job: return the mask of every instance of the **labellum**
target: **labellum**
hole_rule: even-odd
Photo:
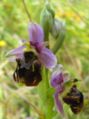
[[[68,93],[63,97],[63,101],[70,106],[71,109],[74,114],[78,114],[82,109],[84,104],[84,97],[82,93],[83,92],[81,92],[77,89],[76,85],[73,85]]]
[[[16,59],[17,65],[17,67],[13,75],[13,77],[16,82],[20,82],[25,84],[27,86],[34,86],[38,85],[41,80],[42,80],[41,71],[41,65],[36,56],[33,52],[29,51],[31,52],[24,52],[24,59]]]

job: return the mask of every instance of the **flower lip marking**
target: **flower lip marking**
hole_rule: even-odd
[[[78,114],[82,109],[84,104],[83,105],[84,101],[84,97],[82,93],[83,92],[81,92],[78,90],[76,85],[73,85],[70,90],[66,95],[66,96],[63,97],[63,101],[67,104],[71,106],[70,107],[72,111],[74,114]]]
[[[24,52],[25,61],[24,59],[23,61],[20,59],[16,59],[17,63],[17,67],[13,75],[14,80],[17,82],[19,82],[23,83],[27,86],[34,86],[38,85],[41,80],[42,80],[41,71],[41,65],[39,61],[37,59],[34,53],[32,52]]]

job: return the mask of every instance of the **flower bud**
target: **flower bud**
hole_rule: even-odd
[[[46,5],[44,9],[42,11],[40,20],[41,22],[42,28],[43,26],[45,36],[45,40],[48,40],[49,32],[51,29],[53,24],[54,18],[54,13],[52,9],[47,5]]]
[[[64,29],[65,31],[64,26],[65,26],[63,22],[57,19],[54,19],[54,21],[51,31],[51,35],[56,39],[57,39],[60,33],[63,32]]]
[[[46,5],[47,9],[51,14],[54,19],[55,16],[55,12],[53,8],[52,9],[52,5],[51,7],[49,3],[47,4]]]

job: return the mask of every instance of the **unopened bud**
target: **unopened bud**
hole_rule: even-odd
[[[64,22],[60,21],[62,20],[55,19],[51,30],[51,35],[56,39],[57,39],[60,33],[64,31],[62,30],[66,30],[64,29],[65,25]]]
[[[43,10],[41,14],[41,19],[40,19],[42,27],[43,27],[45,36],[45,40],[48,40],[49,33],[52,28],[53,23],[54,19],[54,15],[53,11],[48,7],[50,6],[46,6]]]
[[[51,5],[49,3],[45,5],[47,6],[46,7],[47,9],[51,14],[54,19],[55,15],[55,12]]]

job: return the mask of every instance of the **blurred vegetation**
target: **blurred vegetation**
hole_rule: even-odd
[[[37,88],[32,88],[19,85],[14,82],[13,79],[12,75],[15,69],[15,64],[8,62],[8,59],[6,55],[9,50],[17,47],[20,42],[21,39],[28,39],[28,26],[29,20],[22,3],[22,0],[0,0],[0,119],[25,119],[31,115],[34,119],[40,119],[40,118],[42,114],[41,110],[39,107],[39,96],[36,92]],[[89,119],[89,93],[88,89],[89,85],[89,1],[87,0],[59,0],[53,1],[55,0],[50,0],[51,5],[52,4],[56,14],[56,17],[64,21],[66,25],[66,37],[64,43],[62,47],[57,54],[60,63],[64,65],[65,69],[70,73],[70,77],[74,78],[76,77],[82,80],[78,83],[80,90],[84,93],[85,99],[85,103],[83,111],[79,114],[77,116],[72,113],[68,106],[64,104],[64,109],[68,119]],[[40,14],[44,6],[45,2],[44,0],[26,0],[27,7],[31,15],[33,21],[40,23]],[[50,39],[50,44],[55,43],[54,39],[52,39],[51,41]],[[56,117],[53,119],[59,119],[59,114],[56,114]]]

